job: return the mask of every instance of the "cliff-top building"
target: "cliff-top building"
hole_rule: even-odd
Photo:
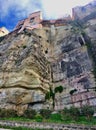
[[[15,29],[21,31],[25,29],[25,28],[30,29],[36,28],[40,28],[43,26],[40,24],[42,20],[42,15],[40,11],[37,12],[35,12],[29,15],[29,17],[23,20],[19,21],[19,22],[16,27]]]
[[[15,29],[15,30],[19,30],[19,32],[20,32],[26,28],[28,29],[41,28],[43,27],[41,26],[49,26],[55,24],[53,25],[58,26],[66,24],[66,22],[71,20],[71,18],[69,14],[67,17],[61,18],[54,20],[43,20],[42,17],[42,12],[40,11],[36,11],[38,12],[35,12],[29,15],[29,17],[23,20],[19,21]]]
[[[0,28],[0,37],[1,37],[8,34],[9,32],[5,27],[1,27],[3,28]]]

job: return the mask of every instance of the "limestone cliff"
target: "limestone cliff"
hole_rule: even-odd
[[[73,105],[77,107],[81,107],[86,104],[93,106],[96,106],[96,94],[94,90],[95,88],[95,82],[96,74],[94,75],[96,63],[96,50],[95,52],[96,46],[95,44],[96,38],[95,28],[96,24],[96,19],[95,14],[93,18],[93,12],[95,12],[96,4],[89,5],[82,7],[86,12],[82,16],[77,13],[83,14],[82,13],[81,7],[74,8],[73,11],[74,20],[70,19],[69,17],[65,19],[51,20],[41,20],[39,17],[39,12],[31,14],[29,18],[19,22],[14,31],[8,34],[0,43],[0,108],[9,108],[16,109],[21,114],[25,109],[30,108],[38,109],[43,108],[50,107],[50,101],[49,103],[45,101],[45,92],[49,91],[49,87],[51,86],[55,87],[59,85],[62,85],[64,89],[62,94],[57,94],[55,100],[56,104],[55,109],[62,109],[65,107],[69,107]],[[88,11],[91,10],[89,15]],[[91,6],[95,8],[91,8]]]
[[[88,4],[84,6],[78,6],[72,9],[73,14],[73,18],[76,20],[80,20],[85,22],[86,21],[90,19],[93,19],[95,17],[96,19],[96,1],[94,0],[92,1],[94,2],[91,2]]]
[[[13,108],[17,110],[20,109],[21,111],[28,106],[28,104],[36,102],[40,104],[41,101],[41,105],[45,100],[45,96],[46,91],[48,91],[50,84],[50,68],[49,64],[41,51],[41,47],[40,42],[38,36],[34,31],[28,31],[26,30],[19,34],[17,32],[13,32],[6,36],[4,39],[0,44],[0,107],[5,108]]]

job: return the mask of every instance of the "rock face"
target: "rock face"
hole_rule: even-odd
[[[85,22],[86,21],[90,19],[96,18],[96,1],[94,0],[94,1],[84,6],[76,7],[72,9],[73,14],[73,18],[76,20],[81,20]]]
[[[16,27],[15,31],[7,35],[0,43],[0,108],[11,108],[16,110],[22,114],[24,110],[28,108],[39,109],[43,108],[50,107],[50,102],[45,102],[45,92],[49,91],[49,87],[62,85],[64,89],[61,94],[56,94],[55,105],[55,110],[61,109],[72,106],[81,107],[86,104],[92,106],[96,106],[96,94],[94,90],[95,88],[95,81],[96,75],[94,75],[95,68],[96,62],[95,63],[96,57],[96,47],[95,43],[96,39],[96,35],[95,31],[96,21],[95,14],[93,18],[93,12],[95,12],[96,4],[92,5],[88,4],[87,6],[74,8],[73,14],[75,22],[69,19],[70,18],[49,21],[47,20],[42,20],[36,17],[40,16],[37,12],[36,15],[32,15],[27,19],[28,27],[25,20],[21,26],[20,22]],[[84,8],[87,12],[83,14],[81,8]],[[37,20],[37,24],[33,25],[34,20]],[[79,11],[82,15],[78,15]],[[76,20],[78,19],[80,20],[77,23]],[[33,21],[30,21],[32,16]],[[89,15],[88,11],[91,10]],[[36,25],[40,25],[40,27]]]
[[[60,96],[58,93],[56,100],[56,104],[55,109],[62,109],[67,106],[68,107],[72,106],[73,105],[77,107],[81,107],[85,104],[92,105],[96,105],[95,103],[96,99],[96,95],[95,92],[88,92],[88,90],[93,88],[95,85],[94,76],[92,72],[93,68],[92,65],[92,61],[88,53],[88,48],[87,50],[86,42],[82,34],[81,30],[76,31],[77,27],[73,26],[75,25],[67,24],[66,26],[56,27],[54,27],[54,31],[52,30],[51,32],[52,34],[51,45],[53,49],[52,48],[51,56],[49,53],[49,58],[51,63],[52,73],[52,80],[55,86],[62,85],[64,88],[64,90],[62,94]],[[70,94],[72,90],[76,90],[77,91],[73,94]],[[53,29],[53,25],[52,28],[50,28]]]
[[[13,108],[17,110],[27,109],[25,108],[29,105],[28,104],[36,102],[41,103],[45,101],[45,92],[49,90],[50,80],[50,68],[48,63],[46,59],[41,51],[41,47],[40,42],[39,42],[37,37],[38,37],[33,31],[27,32],[27,29],[26,32],[21,32],[23,33],[19,34],[12,32],[11,34],[7,35],[5,39],[0,43],[0,107],[5,108]],[[31,37],[29,36],[32,35]]]

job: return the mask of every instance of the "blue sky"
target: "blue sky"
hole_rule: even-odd
[[[41,10],[43,13],[43,17],[47,19],[53,18],[52,19],[60,17],[62,17],[67,14],[71,14],[71,11],[72,7],[84,5],[88,3],[93,0],[0,0],[0,27],[4,26],[10,31],[12,31],[16,25],[18,21],[25,18],[31,13],[35,11]]]

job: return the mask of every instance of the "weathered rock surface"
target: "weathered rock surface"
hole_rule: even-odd
[[[10,108],[19,109],[19,107],[24,107],[26,108],[29,103],[39,102],[43,102],[45,101],[44,96],[47,90],[48,91],[49,90],[50,80],[50,68],[48,63],[46,59],[41,51],[40,42],[39,42],[37,37],[39,37],[33,32],[27,32],[27,29],[25,33],[24,31],[22,34],[13,33],[8,35],[0,44],[0,107],[5,108]],[[29,36],[32,35],[31,37]]]
[[[74,8],[73,8],[72,12],[73,10],[73,18],[76,20],[80,20],[85,22],[86,21],[90,19],[96,18],[96,1],[94,0],[92,1],[94,2],[91,2],[88,4],[84,6],[78,6]]]
[[[74,20],[80,19],[78,22],[74,21],[65,22],[62,20],[56,23],[52,22],[46,23],[48,22],[43,23],[42,28],[33,29],[28,29],[25,25],[22,30],[22,24],[21,28],[14,31],[5,37],[0,44],[0,108],[9,108],[16,109],[21,114],[25,109],[29,108],[38,109],[43,108],[50,107],[50,103],[45,102],[45,92],[49,91],[49,87],[53,85],[55,86],[62,85],[64,89],[62,94],[57,94],[55,100],[56,104],[55,109],[62,109],[65,107],[69,107],[73,105],[77,107],[81,107],[86,104],[92,106],[96,106],[96,94],[94,90],[95,88],[95,79],[96,75],[93,74],[94,69],[96,64],[96,44],[95,46],[96,38],[95,28],[96,24],[96,17],[92,15],[96,10],[96,4],[89,5],[82,7],[87,11],[83,14],[80,6],[74,9],[75,14],[74,14]],[[72,94],[70,92],[74,90],[77,90]]]
[[[52,53],[51,55],[49,53],[49,57],[51,56],[51,59],[49,58],[50,59],[52,71],[52,80],[55,86],[62,85],[64,88],[64,90],[62,94],[60,96],[58,93],[56,100],[56,109],[62,109],[66,106],[69,107],[74,104],[76,106],[80,107],[85,104],[93,105],[94,107],[96,99],[96,95],[95,92],[87,92],[89,88],[91,90],[95,85],[94,76],[92,72],[93,68],[92,64],[93,64],[89,54],[88,53],[88,49],[86,45],[86,42],[82,34],[82,31],[80,30],[76,31],[77,28],[74,26],[70,24],[65,25],[67,26],[61,27],[54,27],[55,33],[54,38],[52,37],[54,39],[51,39],[51,46],[53,46]],[[78,90],[72,95],[70,95],[70,91],[74,90],[74,89]],[[93,98],[95,99],[91,99],[91,96],[95,97]],[[75,98],[74,96],[75,94]]]

